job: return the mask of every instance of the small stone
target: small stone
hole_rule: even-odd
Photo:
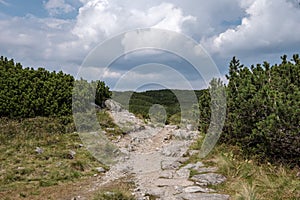
[[[25,167],[18,167],[17,170],[21,170],[19,171],[25,170]]]
[[[36,147],[35,152],[39,153],[37,154],[41,154],[45,151],[41,148],[39,147]]]
[[[201,152],[198,150],[189,150],[189,155],[191,156],[199,154]]]
[[[77,145],[80,147],[78,148],[81,148],[85,146],[82,144]]]
[[[98,167],[97,166],[96,171],[100,173],[105,173],[107,171],[102,167]]]
[[[76,154],[76,152],[72,150],[69,150],[69,154],[66,156],[70,159],[74,159]]]

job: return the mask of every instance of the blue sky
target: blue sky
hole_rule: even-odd
[[[45,6],[48,1],[46,0],[0,0],[0,12],[6,15],[10,16],[14,16],[23,17],[27,15],[33,15],[38,17],[41,18],[51,17],[51,15]],[[57,17],[65,19],[69,19],[76,18],[78,11],[79,7],[82,5],[79,1],[73,0],[75,1],[69,0],[71,1],[64,1],[70,3],[74,8],[75,9],[67,13],[60,13],[60,14],[55,17]]]
[[[117,35],[140,28],[156,28],[169,30],[189,37],[202,46],[215,63],[223,79],[227,71],[229,62],[233,56],[237,56],[244,65],[260,63],[266,60],[272,63],[280,62],[280,56],[286,54],[290,56],[295,53],[300,53],[300,5],[298,0],[211,0],[154,0],[150,1],[142,0],[0,0],[0,54],[14,59],[27,67],[44,67],[49,70],[61,70],[76,76],[80,67],[91,51],[105,41]],[[161,52],[159,54],[148,51],[143,51],[129,56],[123,55],[105,74],[104,78],[111,87],[123,76],[135,66],[149,63],[155,54],[155,62],[172,67],[176,71],[187,77],[187,81],[191,82],[195,89],[203,88],[203,80],[195,81],[195,74],[184,58]],[[105,66],[92,66],[91,76],[93,71],[104,72]],[[175,40],[165,48],[183,48]],[[147,72],[150,77],[161,76],[160,71]],[[140,42],[127,38],[130,42],[120,48],[127,49],[126,45]],[[167,43],[152,35],[150,39]],[[174,83],[174,87],[178,87],[181,83]],[[143,78],[146,76],[136,76],[136,79]],[[151,69],[151,65],[144,66]],[[141,73],[146,73],[142,69]],[[142,84],[139,80],[135,81]]]
[[[43,10],[43,1],[29,0],[23,1],[25,0],[12,0],[6,1],[8,0],[2,0],[0,4],[0,12],[10,16],[20,16],[20,17],[24,16],[28,14],[32,14],[41,17],[45,17],[49,14],[48,13],[44,8]]]

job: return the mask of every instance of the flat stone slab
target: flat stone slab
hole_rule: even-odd
[[[177,186],[179,185],[184,187],[193,185],[194,183],[191,181],[184,179],[160,179],[162,178],[158,179],[153,183],[154,185],[159,187],[170,186]]]
[[[179,194],[178,197],[182,198],[184,200],[229,200],[229,195],[217,194],[198,193],[181,193],[183,194]]]
[[[188,164],[182,168],[186,169],[195,169],[196,170],[202,167],[204,167],[204,164],[202,162],[198,162],[194,164],[192,163]]]
[[[169,179],[172,179],[174,176],[174,171],[170,170],[165,170],[161,172],[160,171],[159,178]]]
[[[175,176],[176,174],[176,177],[180,178],[184,178],[188,179],[190,175],[190,171],[191,170],[182,168],[178,170],[177,169]]]
[[[200,193],[198,192],[204,193],[215,192],[215,190],[207,188],[205,188],[198,186],[190,186],[185,188],[184,187],[183,192],[188,193]]]
[[[194,181],[195,181],[197,185],[203,186],[210,185],[216,185],[221,183],[225,181],[226,179],[226,177],[222,175],[214,173],[209,173],[205,174],[201,174],[195,175],[190,179]]]
[[[179,168],[181,164],[177,161],[171,160],[164,160],[162,161],[161,162],[161,169],[164,170],[175,170]]]

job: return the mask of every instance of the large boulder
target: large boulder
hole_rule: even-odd
[[[121,104],[111,99],[109,99],[104,102],[104,103],[107,108],[111,111],[116,112],[121,112],[123,110]]]

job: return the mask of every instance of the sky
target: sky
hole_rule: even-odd
[[[200,89],[207,86],[206,76],[200,73],[197,77],[197,69],[189,59],[204,54],[203,62],[198,65],[207,65],[218,70],[216,76],[225,80],[224,76],[228,71],[229,61],[235,56],[247,66],[265,61],[272,63],[280,63],[280,57],[284,54],[291,56],[295,53],[300,53],[300,0],[184,0],[82,0],[0,0],[0,54],[23,64],[24,67],[43,67],[51,71],[56,70],[62,70],[75,76],[82,76],[88,79],[103,79],[111,88],[122,90],[133,90],[139,88],[148,88],[144,85],[160,85],[164,88],[185,89],[189,86],[193,89]],[[151,32],[135,31],[143,28],[168,30],[165,37],[157,31]],[[109,62],[109,66],[103,66],[105,55],[117,56]],[[184,42],[175,37],[169,37],[173,32],[187,38]],[[187,48],[195,48],[196,43],[202,47],[200,54]],[[96,59],[92,66],[87,66],[89,59]],[[107,46],[103,49],[106,43],[112,44],[119,43],[113,47]],[[154,49],[146,49],[148,45],[158,47]],[[92,52],[102,52],[100,56]],[[157,42],[164,43],[157,46]],[[103,50],[96,51],[97,47]],[[208,58],[212,61],[207,64]],[[175,53],[178,49],[179,55]]]

